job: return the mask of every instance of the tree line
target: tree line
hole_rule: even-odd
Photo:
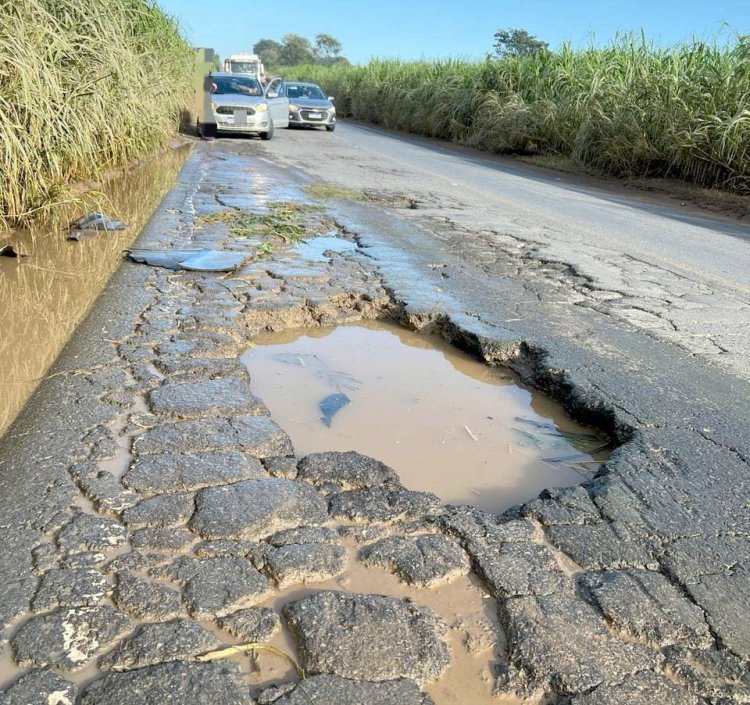
[[[287,34],[279,41],[266,38],[260,39],[253,47],[253,53],[257,54],[266,66],[274,67],[313,64],[325,66],[330,66],[343,64],[348,65],[350,61],[342,54],[343,44],[331,34],[321,33],[314,38],[314,43],[301,35],[293,34]]]
[[[321,33],[316,35],[314,41],[297,34],[290,33],[283,36],[280,42],[266,37],[258,40],[253,47],[253,53],[257,54],[267,67],[286,67],[311,64],[324,66],[347,65],[351,62],[342,54],[343,44],[331,34]],[[494,36],[494,55],[500,58],[507,56],[527,56],[548,50],[548,44],[522,29],[499,29]]]

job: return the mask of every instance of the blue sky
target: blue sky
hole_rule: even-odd
[[[588,43],[592,37],[597,44],[605,43],[619,31],[645,30],[648,36],[662,44],[670,44],[695,37],[709,38],[722,31],[723,22],[742,34],[750,34],[750,0],[479,0],[286,0],[281,2],[248,0],[157,0],[163,8],[178,19],[193,45],[215,48],[222,57],[234,52],[248,51],[259,38],[280,39],[285,33],[297,33],[312,39],[320,32],[332,34],[342,41],[345,55],[354,62],[363,62],[372,57],[405,59],[455,57],[480,58],[492,48],[494,32],[499,28],[521,27],[556,47],[567,40],[579,45]]]

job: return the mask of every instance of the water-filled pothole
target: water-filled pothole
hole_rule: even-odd
[[[606,456],[605,439],[572,421],[558,404],[519,385],[512,373],[483,364],[439,338],[410,332],[393,323],[368,322],[355,325],[262,334],[243,358],[250,371],[253,390],[268,405],[275,420],[290,434],[298,455],[331,450],[356,450],[385,462],[397,472],[406,488],[433,492],[450,504],[470,504],[495,513],[533,498],[544,488],[576,485],[592,476]]]
[[[317,262],[328,262],[331,258],[325,253],[340,253],[357,249],[358,245],[355,241],[349,240],[333,235],[324,235],[303,240],[290,250],[291,253],[298,254],[305,260]]]

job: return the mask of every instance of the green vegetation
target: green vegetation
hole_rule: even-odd
[[[414,133],[451,140],[497,153],[560,155],[598,171],[619,176],[671,176],[700,184],[742,191],[750,190],[750,37],[741,37],[727,46],[698,43],[662,50],[634,37],[620,39],[609,48],[575,51],[566,46],[559,52],[540,51],[479,62],[452,60],[427,62],[374,61],[365,66],[301,66],[284,72],[289,79],[316,81],[335,97],[339,115]]]
[[[237,208],[230,208],[199,217],[198,222],[201,227],[210,224],[221,223],[227,226],[229,233],[237,238],[258,240],[260,243],[258,249],[261,254],[267,255],[273,253],[273,240],[280,240],[285,244],[295,244],[306,237],[322,230],[329,229],[334,225],[321,212],[320,206],[294,201],[272,201],[267,204],[268,212],[260,214]]]
[[[306,38],[296,34],[286,34],[280,42],[268,38],[260,39],[253,47],[253,52],[259,56],[268,70],[277,70],[285,67],[306,64],[314,64],[323,66],[348,65],[348,60],[341,53],[343,47],[341,42],[330,34],[321,33],[316,36],[314,45]]]
[[[193,76],[193,52],[183,39],[174,21],[163,13],[152,0],[17,0],[5,4],[0,17],[0,183],[0,225],[22,222],[57,198],[69,182],[94,176],[157,149],[175,132]]]

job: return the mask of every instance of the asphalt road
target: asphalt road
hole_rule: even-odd
[[[683,209],[650,203],[646,200],[573,181],[569,176],[543,172],[469,150],[442,146],[431,140],[422,140],[356,125],[341,124],[336,135],[337,139],[402,164],[411,170],[419,170],[448,180],[451,185],[543,225],[553,233],[574,235],[580,243],[607,247],[673,270],[700,281],[712,282],[750,294],[750,226],[688,212]]]
[[[273,200],[295,199],[321,179],[364,192],[365,198],[318,198],[322,209],[308,212],[315,225],[352,238],[358,246],[323,263],[302,262],[279,246],[271,256],[252,260],[233,275],[166,271],[125,261],[0,445],[0,577],[5,589],[0,606],[0,645],[5,648],[6,680],[0,702],[47,702],[52,693],[86,704],[143,705],[143,693],[166,693],[164,704],[184,702],[187,682],[196,702],[244,703],[249,693],[232,668],[195,662],[216,637],[198,623],[261,600],[267,586],[244,546],[258,547],[264,571],[273,576],[272,553],[285,550],[267,535],[306,524],[324,543],[296,544],[295,581],[306,585],[308,567],[317,575],[335,540],[320,523],[355,520],[357,532],[386,515],[398,532],[445,533],[457,539],[496,606],[508,648],[492,652],[491,685],[501,693],[564,705],[747,703],[750,652],[750,384],[741,378],[744,347],[732,354],[713,350],[730,335],[716,320],[740,321],[744,314],[732,290],[622,252],[608,238],[602,245],[543,223],[537,212],[488,195],[478,173],[466,185],[418,167],[416,156],[393,156],[356,144],[343,128],[340,134],[283,131],[271,143],[230,138],[197,145],[178,180],[139,238],[139,247],[254,247],[234,237],[225,218],[203,218],[223,209],[256,209]],[[250,397],[240,356],[257,331],[355,320],[387,312],[409,326],[437,331],[491,363],[506,365],[566,406],[574,417],[610,434],[616,448],[595,479],[575,488],[552,489],[500,519],[465,508],[441,508],[383,484],[372,464],[295,465],[288,440]],[[382,678],[417,678],[414,644],[436,644],[438,629],[407,634],[400,625],[416,623],[413,610],[396,621],[366,597],[340,606],[315,599],[304,625],[287,609],[286,616],[306,645],[306,671],[372,678],[372,654],[396,652]],[[309,678],[304,685],[321,702],[375,701],[385,684]],[[332,649],[354,633],[372,633],[373,650]],[[384,696],[388,702],[423,702],[418,685],[398,680],[412,695]],[[340,626],[376,613],[378,632]],[[87,677],[80,700],[64,673],[78,669]],[[714,325],[710,346],[699,348],[699,330]],[[238,471],[228,462],[237,455],[253,462]],[[229,547],[237,556],[204,559]],[[348,490],[351,477],[362,478],[363,489]]]
[[[550,263],[556,272],[541,272],[563,284],[564,303],[591,309],[678,346],[749,381],[750,371],[750,227],[735,220],[709,215],[692,207],[598,181],[544,170],[447,144],[341,122],[334,134],[295,130],[282,132],[269,149],[269,157],[305,172],[309,176],[363,191],[377,199],[383,196],[411,198],[416,209],[403,212],[403,217],[436,234],[439,240],[485,239],[485,259],[501,258],[511,253],[520,257],[522,270],[526,264]]]

